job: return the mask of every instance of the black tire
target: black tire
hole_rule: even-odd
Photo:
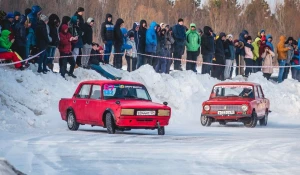
[[[74,113],[71,109],[68,113],[67,118],[67,124],[69,129],[73,131],[74,131],[78,130],[79,126],[79,123],[77,123],[75,114]]]
[[[156,130],[158,130],[158,135],[165,135],[165,127],[160,127]]]
[[[114,121],[112,116],[111,113],[108,112],[108,114],[107,112],[105,117],[107,118],[105,118],[107,130],[108,134],[115,134],[116,129]]]
[[[224,121],[219,121],[219,124],[225,126],[226,124],[226,122]]]
[[[200,119],[202,126],[206,126],[209,127],[210,126],[212,122],[212,118],[202,115]]]
[[[244,126],[249,128],[253,128],[256,127],[257,123],[257,115],[255,111],[253,111],[252,114],[251,119],[249,121],[245,122],[244,121]]]
[[[259,120],[260,126],[267,126],[268,120],[268,113],[267,110],[265,116],[261,119]]]

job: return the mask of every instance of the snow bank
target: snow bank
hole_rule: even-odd
[[[0,174],[5,175],[24,175],[23,173],[17,170],[10,164],[4,159],[1,159],[0,157]]]
[[[58,74],[49,73],[45,75],[36,74],[34,65],[31,70],[19,71],[9,68],[0,68],[0,130],[15,132],[51,132],[52,129],[66,129],[66,124],[61,119],[58,110],[58,103],[60,98],[71,97],[79,82],[84,80],[99,79],[106,79],[92,70],[87,70],[79,68],[75,70],[75,75],[79,78],[75,79],[67,77],[68,81],[65,80]],[[108,72],[114,72],[124,80],[136,81],[145,84],[149,91],[153,101],[161,103],[167,101],[173,110],[172,114],[171,125],[177,125],[199,122],[202,102],[208,99],[212,86],[219,81],[206,75],[201,75],[188,71],[178,72],[174,72],[169,75],[163,74],[157,74],[150,66],[146,65],[131,73],[125,71],[117,70],[109,66],[105,67]],[[270,116],[270,123],[276,125],[284,123],[300,122],[300,83],[293,80],[287,80],[281,84],[277,84],[270,81],[266,81],[259,72],[250,76],[248,81],[252,81],[261,84],[267,98],[271,99],[271,109],[273,112]],[[244,81],[242,77],[236,77],[233,81]]]

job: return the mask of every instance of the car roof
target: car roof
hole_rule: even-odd
[[[143,84],[136,82],[128,81],[112,80],[87,80],[89,81],[84,81],[80,83],[83,84],[100,84],[98,85],[107,84],[120,84],[129,85],[133,84],[138,85],[143,85]]]
[[[250,82],[221,82],[223,83],[219,83],[215,84],[215,86],[228,85],[239,85],[254,86],[259,86],[261,85],[256,83]]]

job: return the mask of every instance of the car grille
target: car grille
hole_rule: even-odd
[[[241,106],[243,105],[212,105],[210,106],[211,110],[212,111],[242,111]]]

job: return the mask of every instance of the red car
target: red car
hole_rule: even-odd
[[[205,101],[202,105],[201,124],[204,126],[210,126],[212,122],[218,122],[222,125],[224,125],[228,122],[243,122],[246,127],[254,128],[257,124],[258,120],[261,126],[266,126],[268,121],[268,115],[270,111],[270,104],[269,100],[265,97],[262,89],[260,85],[255,83],[245,82],[223,82],[215,85],[212,90],[209,100]]]
[[[126,81],[107,81],[109,80],[101,81],[96,80],[94,81],[86,81],[79,84],[72,98],[66,99],[61,99],[59,103],[59,109],[62,119],[66,121],[67,125],[70,130],[78,130],[79,125],[84,125],[101,126],[107,129],[108,134],[114,134],[116,130],[122,130],[120,131],[135,129],[158,129],[158,135],[165,135],[165,126],[168,125],[171,114],[171,108],[167,106],[167,101],[163,104],[153,103],[149,94],[145,86],[139,83]]]

